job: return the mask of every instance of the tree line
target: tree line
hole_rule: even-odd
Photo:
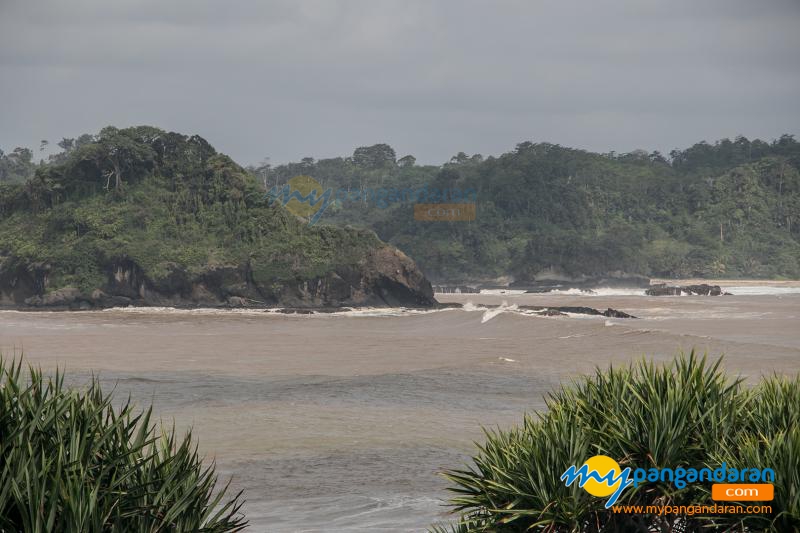
[[[548,143],[524,142],[499,157],[460,153],[442,165],[417,165],[412,155],[399,158],[386,143],[357,148],[351,156],[316,160],[310,157],[285,165],[250,167],[268,185],[283,183],[297,174],[309,174],[325,187],[398,187],[473,188],[478,191],[477,219],[473,222],[415,222],[410,205],[379,209],[366,203],[360,206],[333,206],[326,213],[327,223],[368,227],[415,258],[429,276],[440,281],[488,280],[507,275],[529,282],[547,270],[578,277],[618,271],[668,277],[713,276],[755,277],[800,276],[800,144],[788,133],[770,142],[742,137],[702,143],[666,154],[638,150],[628,153],[595,153]]]

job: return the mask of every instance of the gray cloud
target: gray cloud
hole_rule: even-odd
[[[244,164],[269,156],[274,162],[349,154],[358,145],[386,142],[427,162],[442,162],[458,151],[498,154],[523,140],[548,141],[600,151],[683,147],[699,140],[741,135],[771,139],[785,132],[797,133],[800,114],[800,5],[795,1],[752,2],[747,0],[571,2],[550,1],[292,0],[266,2],[191,0],[169,2],[78,0],[73,2],[0,0],[0,148],[98,131],[104,125],[150,124],[185,133],[198,133]]]

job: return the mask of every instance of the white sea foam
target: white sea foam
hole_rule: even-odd
[[[527,290],[513,289],[481,289],[479,294],[485,295],[483,294],[490,295],[518,295],[525,294]]]
[[[465,303],[464,303],[461,309],[464,311],[470,312],[479,311],[485,311],[489,308],[482,306],[477,305],[470,301],[469,301]]]
[[[645,288],[618,288],[602,287],[589,290],[589,291],[578,289],[556,290],[549,293],[550,294],[554,294],[588,296],[645,296]]]
[[[800,294],[800,286],[795,287],[787,286],[781,286],[781,287],[765,285],[752,285],[748,286],[728,286],[722,287],[724,291],[728,292],[734,295],[776,295],[776,296],[792,294]]]
[[[285,311],[281,308],[257,309],[198,308],[190,309],[159,306],[145,307],[118,307],[95,311],[84,311],[88,313],[121,313],[141,315],[204,316],[296,317],[322,318],[327,317],[397,317],[458,311],[483,313],[481,322],[485,323],[504,313],[535,317],[546,317],[542,310],[526,309],[520,309],[517,304],[510,304],[504,300],[500,306],[493,306],[477,305],[472,302],[465,302],[462,307],[447,307],[439,309],[419,309],[399,307],[395,308],[376,308],[372,307],[354,308],[345,307],[336,311],[315,311],[311,309],[306,312]],[[596,318],[598,317],[577,313],[565,313],[568,317],[579,318]]]
[[[190,316],[221,315],[246,315],[257,316],[266,314],[277,313],[278,309],[236,309],[214,308],[195,308],[191,309],[162,306],[143,306],[141,307],[116,307],[104,309],[97,311],[85,311],[89,313],[97,312],[104,313],[117,313],[140,314],[144,315],[153,314],[185,315]]]
[[[347,308],[346,310],[327,313],[313,313],[316,315],[339,316],[362,317],[394,317],[410,315],[419,315],[458,310],[457,308],[431,309],[412,309],[401,307],[399,308]]]
[[[514,297],[524,295],[534,295],[538,294],[542,295],[593,296],[637,296],[645,294],[645,289],[629,288],[598,288],[589,290],[585,290],[574,288],[568,289],[555,289],[550,291],[542,292],[528,293],[524,290],[510,289],[481,289],[480,295],[501,295]]]
[[[485,323],[497,316],[505,312],[515,312],[519,310],[516,304],[514,304],[509,306],[506,301],[504,301],[499,307],[491,309],[487,309],[482,316],[481,323]]]
[[[356,308],[344,307],[340,310],[328,312],[316,311],[312,309],[307,312],[284,312],[284,308],[250,309],[204,308],[185,309],[181,308],[151,306],[153,307],[116,307],[93,312],[140,314],[144,315],[157,314],[196,316],[229,316],[233,315],[250,316],[281,316],[296,317],[300,316],[311,317],[341,316],[352,317],[395,317],[409,315],[426,314],[457,310],[459,308],[427,309],[411,309],[402,307],[392,308],[384,308],[370,307]]]
[[[147,315],[158,314],[196,316],[251,316],[328,317],[344,316],[349,317],[394,317],[437,313],[449,311],[483,312],[481,322],[485,323],[502,314],[507,313],[541,318],[543,312],[529,309],[520,309],[515,303],[510,305],[506,299],[499,307],[490,307],[470,301],[465,302],[462,307],[448,307],[440,309],[411,309],[402,307],[388,308],[377,308],[373,307],[353,308],[345,307],[340,310],[329,312],[311,311],[307,313],[284,313],[281,308],[255,309],[195,308],[191,309],[161,306],[143,307],[117,307],[103,310],[77,311],[83,313],[123,313]],[[800,286],[775,286],[766,281],[764,285],[736,285],[722,286],[723,290],[737,296],[776,296],[800,294]],[[527,296],[585,296],[590,298],[600,296],[644,296],[644,289],[626,288],[598,288],[588,292],[577,289],[559,290]],[[650,308],[647,313],[653,321],[679,317],[690,311],[678,312],[671,308]],[[526,292],[519,290],[483,290],[482,294],[497,295],[502,294],[509,298],[512,302]],[[570,318],[598,318],[581,314],[567,313]],[[20,311],[0,309],[0,313],[14,314]],[[708,318],[715,318],[709,315],[709,310],[703,309],[702,314]],[[727,308],[722,314],[728,313]]]

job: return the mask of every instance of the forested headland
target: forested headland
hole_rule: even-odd
[[[371,230],[309,225],[279,206],[270,204],[262,187],[253,176],[197,135],[184,135],[148,126],[119,129],[109,126],[98,133],[60,141],[63,150],[42,164],[12,156],[15,179],[0,183],[0,306],[18,308],[33,307],[86,308],[140,305],[235,307],[334,307],[346,305],[433,306],[431,286],[406,255],[380,241]]]

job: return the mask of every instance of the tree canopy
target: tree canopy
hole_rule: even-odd
[[[267,182],[284,183],[295,174],[309,174],[325,186],[346,188],[395,187],[471,188],[477,191],[477,219],[473,222],[416,222],[412,206],[395,204],[383,209],[368,202],[331,207],[321,222],[369,227],[383,239],[410,253],[430,278],[446,282],[491,279],[509,274],[520,280],[532,280],[545,269],[573,276],[604,274],[615,271],[667,277],[714,276],[751,277],[800,277],[800,144],[789,134],[770,142],[739,137],[711,143],[700,142],[684,150],[673,150],[668,157],[656,151],[598,154],[548,143],[523,142],[497,158],[459,152],[442,166],[418,165],[411,155],[394,162],[394,151],[384,145],[358,148],[353,158],[335,158],[270,167]],[[381,158],[364,154],[393,154]]]

